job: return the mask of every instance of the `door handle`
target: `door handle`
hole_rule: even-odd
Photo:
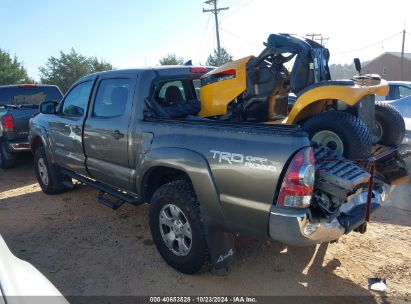
[[[124,134],[119,131],[120,130],[116,130],[111,134],[114,139],[118,140],[124,137]]]

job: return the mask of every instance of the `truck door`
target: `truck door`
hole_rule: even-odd
[[[62,167],[71,169],[77,173],[87,175],[85,168],[85,158],[82,143],[82,135],[84,119],[86,114],[91,91],[93,86],[93,80],[90,80],[79,83],[68,92],[59,107],[58,113],[50,126],[51,139],[55,148],[55,154],[54,152],[55,161]]]
[[[128,156],[129,126],[131,116],[135,82],[135,76],[126,74],[116,74],[109,76],[104,76],[99,79],[96,86],[97,90],[94,96],[84,128],[84,145],[87,167],[92,177],[98,180],[125,190],[131,190],[130,177],[130,169]]]

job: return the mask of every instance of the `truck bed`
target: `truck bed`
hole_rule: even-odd
[[[150,148],[151,152],[174,147],[193,151],[206,158],[213,179],[217,189],[222,208],[227,220],[234,231],[250,233],[257,237],[266,237],[269,212],[279,188],[282,174],[291,157],[300,149],[310,145],[307,135],[299,126],[269,125],[254,123],[233,123],[210,121],[194,121],[156,119],[142,122],[141,126],[142,130],[156,129]],[[131,153],[136,154],[137,150]]]

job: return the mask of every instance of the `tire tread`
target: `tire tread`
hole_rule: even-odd
[[[376,119],[382,120],[381,122],[383,129],[383,135],[380,144],[391,146],[397,146],[402,143],[403,139],[405,135],[405,123],[401,113],[397,110],[391,105],[385,102],[377,101],[375,109],[376,115]]]
[[[372,145],[372,136],[366,124],[361,121],[358,117],[346,112],[335,111],[333,112],[327,112],[321,113],[307,120],[303,125],[303,129],[309,133],[310,138],[314,135],[316,131],[325,130],[324,126],[332,128],[332,130],[340,136],[342,135],[344,144],[344,156],[352,159],[359,158],[367,158],[370,156]]]
[[[200,231],[201,235],[200,237],[203,241],[201,245],[202,246],[201,250],[202,254],[201,258],[195,263],[184,265],[175,263],[167,258],[158,246],[157,247],[161,254],[168,264],[179,271],[188,274],[200,273],[208,270],[211,266],[211,262],[209,250],[206,240],[206,236],[204,226],[204,222],[201,214],[200,205],[196,198],[193,188],[190,182],[183,180],[174,180],[159,187],[152,197],[150,205],[150,210],[160,199],[165,197],[171,200],[177,200],[181,202],[186,210],[182,210],[189,213],[188,216],[196,221],[200,224]],[[159,215],[150,213],[150,226],[152,226],[153,217]],[[162,243],[161,235],[158,237]],[[152,234],[154,227],[151,227]]]

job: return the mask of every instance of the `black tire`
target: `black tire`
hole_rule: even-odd
[[[382,102],[376,102],[375,109],[375,113],[376,127],[374,133],[379,139],[377,143],[388,146],[397,146],[402,143],[405,133],[405,123],[401,113],[392,106],[386,103]]]
[[[39,184],[43,192],[50,195],[57,194],[65,190],[69,187],[63,183],[65,181],[70,183],[70,180],[64,175],[59,170],[58,166],[51,164],[48,160],[45,152],[44,147],[39,147],[35,150],[34,157],[34,170]],[[45,174],[47,175],[47,183],[44,179]],[[45,171],[39,168],[41,167],[45,167]],[[43,163],[39,165],[40,161]]]
[[[9,152],[3,140],[0,140],[0,168],[4,169],[8,169],[14,167],[16,162],[16,155],[12,154],[14,153]]]
[[[210,256],[206,239],[200,210],[200,206],[197,200],[192,186],[189,182],[182,180],[176,180],[160,186],[155,192],[151,199],[149,217],[151,233],[155,244],[163,259],[171,266],[182,273],[191,274],[202,272],[210,268]],[[166,243],[163,239],[160,229],[160,216],[161,210],[171,204],[177,206],[184,214],[191,228],[191,247],[187,254],[183,256],[179,256],[167,247]]]
[[[303,124],[303,128],[309,135],[311,140],[312,138],[321,131],[330,131],[336,134],[342,142],[343,148],[343,155],[349,159],[366,158],[370,157],[372,146],[372,136],[366,125],[357,117],[351,114],[344,112],[324,112],[309,119]],[[329,145],[330,149],[335,147]]]

